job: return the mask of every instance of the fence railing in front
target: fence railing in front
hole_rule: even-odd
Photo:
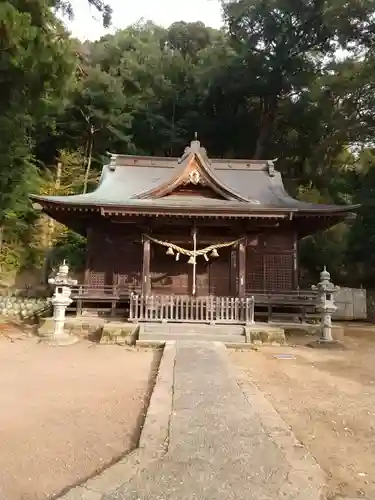
[[[130,294],[130,304],[129,321],[184,322],[219,323],[246,324],[250,324],[254,323],[254,297],[241,298],[208,296],[196,297],[173,295],[152,295]]]

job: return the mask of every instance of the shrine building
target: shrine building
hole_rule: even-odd
[[[139,320],[146,311],[128,309],[131,296],[137,297],[139,308],[153,301],[163,307],[162,319],[166,321],[207,319],[208,308],[213,319],[229,318],[225,308],[251,297],[260,312],[271,304],[287,305],[294,298],[297,305],[304,304],[298,281],[298,242],[301,238],[332,226],[344,220],[356,210],[357,206],[313,204],[296,200],[286,192],[280,173],[275,169],[273,161],[227,159],[210,159],[198,140],[193,140],[180,158],[121,155],[111,155],[110,163],[104,166],[99,184],[92,193],[65,196],[31,196],[32,200],[54,219],[87,238],[87,254],[84,279],[75,295],[80,313],[88,302],[99,308],[108,305],[112,314],[137,315]],[[231,322],[242,321],[238,312],[231,311]],[[191,309],[180,314],[174,310],[178,307]],[[213,311],[218,306],[222,312]]]

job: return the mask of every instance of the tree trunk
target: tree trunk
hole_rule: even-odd
[[[276,115],[278,101],[278,97],[276,95],[265,99],[263,109],[261,120],[259,133],[258,135],[254,157],[255,160],[265,159],[264,154],[265,156],[269,140],[271,136]]]
[[[41,274],[41,284],[47,284],[49,275],[50,267],[50,259],[54,249],[55,221],[52,217],[48,216],[42,214],[39,220],[41,237],[42,247],[44,247],[44,259],[43,266]],[[56,175],[54,184],[53,189],[53,195],[58,195],[61,184],[62,169],[63,165],[61,161],[58,159],[56,169]]]
[[[93,145],[94,135],[94,128],[92,125],[90,129],[89,145],[88,152],[87,161],[84,179],[83,193],[87,193],[88,182],[90,173],[92,158]]]

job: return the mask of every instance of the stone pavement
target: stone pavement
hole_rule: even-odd
[[[169,423],[168,448],[163,455],[140,468],[129,480],[115,491],[99,498],[107,500],[224,500],[238,499],[255,500],[319,500],[324,482],[324,475],[317,464],[294,438],[286,425],[255,387],[246,387],[239,385],[234,367],[230,364],[225,347],[218,343],[197,343],[177,342],[174,369],[172,412]]]

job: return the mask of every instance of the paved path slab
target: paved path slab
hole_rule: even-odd
[[[172,415],[170,421],[168,450],[161,458],[140,469],[129,481],[113,493],[104,496],[105,500],[227,500],[235,499],[260,500],[282,499],[287,500],[320,500],[322,483],[319,479],[319,467],[312,462],[305,463],[305,452],[300,449],[291,452],[284,440],[282,446],[274,439],[262,422],[258,398],[245,393],[240,387],[223,345],[216,343],[197,343],[178,342],[174,370]],[[274,419],[272,432],[277,433],[277,424]],[[281,424],[280,433],[285,435],[285,430]]]

